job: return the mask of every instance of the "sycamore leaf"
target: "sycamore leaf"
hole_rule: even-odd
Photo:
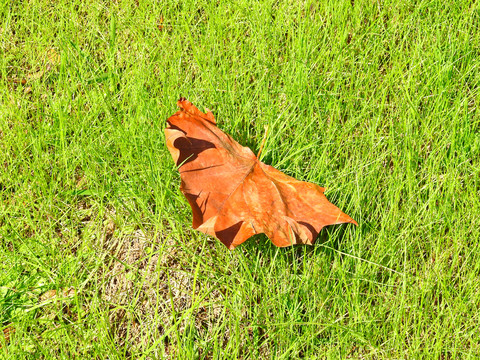
[[[187,100],[182,98],[176,103],[181,109],[167,120],[168,126],[165,131],[167,146],[179,170],[181,177],[181,190],[190,204],[193,214],[193,228],[216,237],[231,250],[255,234],[265,233],[277,247],[285,247],[294,244],[313,244],[320,230],[327,225],[346,223],[358,224],[354,220],[328,201],[324,194],[324,188],[312,183],[299,181],[259,161],[250,149],[242,146],[218,128],[212,112],[203,113]]]

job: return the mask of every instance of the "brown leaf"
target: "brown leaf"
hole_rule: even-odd
[[[15,328],[10,324],[3,328],[3,334],[5,341],[6,344],[8,344],[10,340],[11,335],[14,333],[15,333]],[[0,341],[0,348],[2,348],[2,345]]]
[[[343,223],[357,224],[354,220],[328,201],[324,194],[324,188],[312,183],[299,181],[259,161],[250,149],[242,146],[218,128],[213,115],[209,110],[205,115],[186,99],[182,98],[176,103],[181,109],[167,120],[168,126],[165,131],[167,146],[179,170],[181,177],[181,190],[190,204],[193,214],[193,228],[216,237],[231,250],[256,233],[265,233],[276,246],[283,247],[295,244],[313,244],[320,230],[327,225]]]

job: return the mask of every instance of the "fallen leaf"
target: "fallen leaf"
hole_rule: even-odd
[[[3,328],[3,335],[5,340],[4,340],[6,344],[8,344],[10,340],[11,335],[14,333],[15,333],[15,328],[13,328],[12,324],[8,324],[7,326]],[[0,348],[2,348],[2,345],[0,341]]]
[[[40,297],[40,301],[44,301],[52,299],[55,297],[56,297],[57,291],[54,289],[46,291],[44,294],[43,293]]]
[[[313,244],[320,230],[327,225],[346,223],[358,224],[354,220],[328,201],[324,194],[325,189],[315,184],[299,181],[260,161],[249,148],[242,146],[218,128],[212,112],[203,113],[187,100],[182,98],[176,103],[181,109],[167,120],[168,126],[165,131],[167,146],[179,170],[181,177],[181,190],[190,204],[193,214],[193,228],[216,237],[231,250],[255,234],[265,233],[277,247],[285,247],[294,244]]]

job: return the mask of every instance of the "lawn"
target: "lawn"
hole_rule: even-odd
[[[480,5],[474,1],[247,1],[119,1],[1,1],[0,12],[0,358],[10,359],[313,359],[472,359],[480,357]],[[260,160],[298,179],[325,186],[327,198],[359,223],[325,227],[314,246],[275,247],[265,235],[257,235],[232,251],[215,239],[191,229],[191,211],[179,188],[181,178],[165,144],[163,130],[181,95],[201,109],[212,109],[219,127],[257,154],[269,126]]]

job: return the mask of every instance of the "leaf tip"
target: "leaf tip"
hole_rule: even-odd
[[[186,104],[189,101],[184,97],[180,97],[178,101],[177,100],[177,105],[180,109],[184,109]]]

